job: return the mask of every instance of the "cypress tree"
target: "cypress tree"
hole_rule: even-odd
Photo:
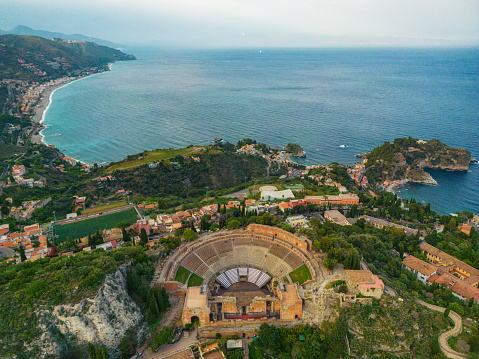
[[[146,233],[146,231],[143,227],[140,232],[140,244],[142,245],[146,245],[148,241],[148,237]]]
[[[160,314],[160,313],[157,302],[153,293],[151,291],[147,294],[149,294],[148,303],[148,307],[155,316],[155,318],[158,318]],[[150,294],[151,292],[151,296]]]
[[[161,294],[163,298],[163,300],[165,304],[165,308],[170,306],[169,299],[169,297],[164,286],[163,288],[162,286],[161,290]]]
[[[27,259],[23,245],[21,245],[19,246],[20,256],[21,262],[23,262]]]
[[[126,243],[131,241],[131,239],[127,232],[125,228],[122,228],[122,238],[124,243]]]

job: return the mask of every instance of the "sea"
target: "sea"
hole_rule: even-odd
[[[423,140],[438,139],[448,145],[467,149],[479,160],[479,48],[446,49],[388,48],[308,49],[194,49],[140,47],[123,49],[137,56],[136,61],[114,63],[109,71],[73,82],[55,91],[44,117],[46,128],[43,132],[45,142],[54,145],[68,156],[87,163],[106,164],[146,150],[184,147],[192,144],[209,145],[217,135],[232,143],[244,138],[251,138],[268,145],[282,147],[290,142],[299,143],[308,154],[302,161],[306,165],[336,162],[351,165],[357,161],[356,154],[367,152],[387,141],[409,136]],[[400,197],[431,203],[433,209],[442,214],[466,210],[479,214],[479,165],[471,165],[468,172],[429,171],[440,185],[434,186],[410,184],[396,191]]]

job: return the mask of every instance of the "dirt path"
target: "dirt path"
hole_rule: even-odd
[[[462,332],[462,318],[458,314],[453,311],[450,311],[449,317],[454,321],[455,327],[452,329],[443,333],[439,337],[439,342],[441,349],[446,357],[456,359],[466,359],[469,357],[466,355],[458,352],[449,347],[448,341],[450,338],[459,334]],[[419,299],[416,299],[417,302],[422,305],[427,307],[432,310],[444,313],[445,309],[444,308],[427,303]]]

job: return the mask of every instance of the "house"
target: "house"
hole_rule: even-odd
[[[19,177],[23,176],[26,172],[26,170],[24,166],[22,165],[14,165],[12,168],[12,175],[15,179],[15,177]]]
[[[341,193],[338,195],[316,196],[305,196],[304,201],[308,203],[319,205],[338,205],[343,206],[348,205],[355,205],[353,204],[359,205],[359,196],[355,194],[349,193]]]
[[[278,206],[280,210],[280,211],[284,213],[286,211],[284,210],[289,210],[289,204],[285,202],[281,202],[281,204],[280,202]]]
[[[366,215],[361,217],[362,218],[363,218],[369,223],[375,227],[379,229],[381,229],[385,227],[394,227],[403,230],[406,234],[407,235],[416,235],[418,231],[419,230],[411,228],[401,225],[395,224],[395,223],[384,220],[377,218],[371,217]]]
[[[474,298],[474,301],[479,301],[479,289],[473,286],[468,282],[457,277],[447,272],[444,272],[441,275],[435,274],[428,278],[428,284],[436,283],[444,287],[451,290],[453,295],[454,296],[466,302],[473,298]],[[442,272],[440,269],[439,272]]]
[[[446,272],[453,274],[459,278],[465,280],[472,277],[472,278],[479,277],[479,270],[442,251],[424,241],[419,246],[420,248],[427,257],[429,261]]]
[[[351,225],[343,214],[342,214],[337,210],[328,210],[330,211],[325,211],[324,215],[325,219],[331,222],[338,224],[342,226],[349,226]]]
[[[291,209],[296,206],[299,205],[301,205],[305,207],[307,206],[307,203],[302,199],[299,199],[295,200],[290,200],[289,205],[290,209]]]
[[[431,264],[423,261],[409,254],[402,262],[402,266],[406,269],[414,273],[419,280],[425,284],[430,276],[436,274],[438,267]]]
[[[306,218],[302,215],[299,215],[295,216],[289,216],[286,220],[285,222],[295,228],[302,227],[304,227],[306,224]]]
[[[8,234],[9,232],[9,224],[3,224],[5,225],[0,225],[0,237]]]
[[[367,270],[346,270],[346,283],[349,290],[355,293],[359,293],[362,295],[375,298],[380,299],[383,293],[384,289],[384,283],[377,275],[373,275],[371,271]]]
[[[141,220],[138,220],[135,227],[135,231],[138,235],[139,234],[141,233],[141,229],[145,229],[145,230],[148,236],[150,233],[150,228],[149,221],[145,219]]]
[[[470,236],[470,231],[471,233],[472,226],[464,224],[463,224],[459,226],[458,227],[458,228],[461,232],[467,234],[465,235]]]

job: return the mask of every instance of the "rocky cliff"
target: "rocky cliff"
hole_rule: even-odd
[[[127,330],[134,327],[138,327],[138,336],[140,337],[146,334],[148,329],[139,308],[129,295],[126,288],[126,264],[114,273],[107,276],[103,284],[94,298],[83,299],[78,304],[60,305],[56,306],[49,310],[44,310],[40,313],[41,317],[41,322],[44,332],[39,341],[44,349],[44,355],[58,353],[61,349],[58,343],[58,330],[63,338],[75,338],[76,343],[83,344],[91,343],[103,345],[112,350],[117,349]],[[111,358],[116,356],[113,350]]]
[[[291,143],[288,143],[285,147],[285,152],[295,157],[306,157],[306,154],[300,145]]]
[[[392,143],[386,142],[369,153],[365,154],[367,160],[366,165],[368,179],[379,182],[386,180],[408,180],[414,182],[421,182],[431,184],[436,184],[435,180],[424,170],[424,168],[458,171],[463,171],[468,170],[471,157],[470,151],[460,148],[452,148],[442,143],[436,139],[428,141],[424,141],[411,138],[395,139]]]

